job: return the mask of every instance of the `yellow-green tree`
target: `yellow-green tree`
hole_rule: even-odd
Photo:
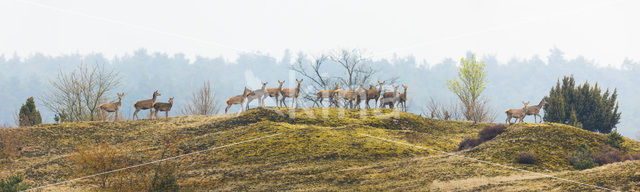
[[[487,71],[485,68],[485,63],[478,60],[473,54],[465,58],[461,58],[457,78],[453,80],[449,80],[447,83],[449,90],[455,94],[460,100],[462,108],[462,114],[464,115],[465,119],[476,122],[483,122],[492,121],[495,116],[487,107],[487,99],[482,96],[482,92],[486,89],[487,81]]]

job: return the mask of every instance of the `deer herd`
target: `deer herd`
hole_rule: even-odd
[[[316,97],[313,101],[313,106],[323,106],[323,102],[326,98],[329,103],[329,107],[341,107],[341,101],[343,102],[342,107],[347,108],[359,108],[362,101],[366,103],[366,108],[370,108],[369,101],[374,99],[376,107],[380,100],[380,107],[388,106],[393,109],[396,105],[406,111],[406,96],[407,86],[403,85],[404,90],[403,94],[398,92],[398,86],[394,86],[394,92],[382,92],[382,88],[386,81],[378,82],[378,87],[372,85],[366,90],[362,84],[355,90],[343,90],[337,82],[332,89],[325,90],[321,90],[316,93]],[[283,88],[284,81],[278,81],[278,87],[272,88],[266,88],[268,82],[262,82],[261,89],[251,90],[245,87],[242,94],[231,97],[226,100],[227,107],[225,109],[225,115],[233,105],[241,105],[241,111],[245,109],[245,103],[247,111],[252,100],[257,100],[259,106],[264,106],[264,99],[271,97],[275,97],[276,106],[281,107],[287,107],[286,98],[291,98],[292,106],[297,108],[298,99],[303,79],[296,79],[296,88]]]
[[[374,100],[374,105],[383,108],[387,107],[391,109],[398,107],[406,112],[407,90],[408,87],[402,84],[403,92],[398,91],[399,86],[394,84],[392,92],[382,92],[385,81],[378,81],[376,86],[372,84],[366,90],[362,84],[355,90],[343,90],[337,82],[332,89],[317,91],[312,107],[316,106],[321,107],[326,98],[329,102],[329,107],[340,107],[341,100],[344,108],[359,109],[363,100],[367,109],[371,108],[370,104],[370,100]],[[276,106],[281,107],[287,107],[285,100],[291,97],[292,106],[297,108],[298,99],[303,79],[296,79],[297,85],[295,88],[283,88],[284,81],[278,81],[278,87],[272,88],[266,88],[268,82],[263,82],[260,89],[252,90],[245,87],[242,94],[230,97],[225,101],[227,105],[225,109],[225,115],[232,105],[241,105],[241,111],[244,111],[246,102],[246,109],[249,110],[249,105],[253,100],[257,100],[259,106],[264,106],[264,100],[268,97],[275,98]],[[133,114],[133,119],[139,119],[137,114],[141,110],[150,110],[149,118],[158,118],[158,111],[165,111],[165,118],[168,118],[168,113],[171,109],[173,105],[173,97],[171,97],[167,103],[161,102],[156,102],[157,97],[162,95],[156,90],[153,94],[151,99],[141,100],[134,103],[135,110]],[[524,118],[529,115],[534,115],[534,123],[537,122],[537,117],[540,117],[542,123],[542,117],[539,113],[543,105],[547,104],[546,100],[542,99],[538,105],[532,106],[528,106],[529,102],[523,102],[524,108],[510,109],[505,111],[507,116],[506,123],[511,124],[512,117],[516,119],[515,123],[524,122]],[[124,93],[117,93],[118,98],[117,102],[99,104],[100,115],[104,120],[106,113],[115,113],[114,121],[118,121],[118,114]]]

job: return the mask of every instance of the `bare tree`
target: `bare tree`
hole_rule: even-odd
[[[113,70],[104,68],[106,67],[100,64],[88,65],[82,63],[70,73],[66,73],[59,71],[58,76],[50,81],[51,86],[42,99],[44,106],[48,108],[57,114],[64,114],[65,118],[60,121],[76,121],[97,120],[99,116],[99,104],[106,102],[108,96],[113,94],[110,93],[120,85],[120,80],[119,73]]]
[[[290,68],[305,78],[310,79],[312,90],[305,90],[305,99],[312,101],[314,100],[317,92],[321,90],[328,90],[334,88],[334,83],[338,83],[346,90],[355,90],[361,85],[366,86],[376,76],[377,72],[371,65],[371,59],[363,55],[361,50],[355,49],[344,49],[335,51],[331,54],[323,54],[317,57],[312,58],[311,61],[307,60],[307,56],[299,52],[296,62]],[[397,79],[395,77],[385,81],[393,83]],[[331,67],[337,67],[338,73]],[[333,76],[327,74],[337,74]]]
[[[363,55],[360,50],[356,49],[349,50],[344,49],[337,51],[330,57],[333,61],[337,63],[343,68],[344,74],[345,75],[336,77],[342,82],[343,87],[353,90],[357,89],[359,85],[366,83],[375,75],[377,71],[372,68],[370,64],[370,59],[364,56]]]
[[[198,91],[193,93],[191,100],[182,110],[181,113],[184,115],[208,115],[217,114],[219,111],[219,104],[215,98],[215,94],[212,90],[212,88],[209,81],[205,81]]]
[[[432,98],[430,98],[430,100],[427,104],[423,109],[423,115],[428,118],[444,120],[460,120],[462,119],[461,110],[456,103],[448,104],[443,104],[439,102]]]

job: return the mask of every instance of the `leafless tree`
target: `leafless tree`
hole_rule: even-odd
[[[299,54],[297,59],[290,69],[312,82],[306,85],[310,86],[312,90],[305,90],[305,99],[312,101],[314,100],[317,92],[321,90],[328,90],[334,88],[334,83],[338,83],[346,90],[356,90],[361,84],[367,86],[376,75],[377,71],[371,65],[371,59],[365,56],[360,49],[341,49],[329,54],[322,54],[317,57],[313,57],[311,61],[307,60],[307,56],[301,53]],[[384,81],[392,84],[398,78],[396,77]],[[339,72],[337,73],[332,69],[336,64]],[[332,76],[328,74],[337,74]],[[331,73],[327,71],[332,71]]]
[[[111,69],[106,69],[105,66],[100,64],[88,65],[82,63],[70,73],[64,73],[62,70],[58,72],[58,76],[54,79],[50,80],[51,87],[41,99],[43,102],[44,106],[48,108],[57,114],[65,114],[65,118],[60,121],[76,121],[97,120],[99,116],[99,111],[98,104],[106,102],[112,91],[120,85],[120,80],[119,73]]]
[[[219,111],[219,104],[216,100],[214,91],[213,91],[209,81],[205,81],[198,91],[193,93],[191,101],[187,103],[181,112],[184,115],[208,115],[217,114]]]
[[[432,98],[430,98],[430,100],[427,104],[423,109],[423,115],[428,118],[444,120],[461,120],[462,118],[461,112],[462,112],[458,105],[452,102],[454,104],[443,104],[439,102]]]

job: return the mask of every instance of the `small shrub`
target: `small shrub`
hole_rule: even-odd
[[[536,154],[534,154],[530,152],[522,152],[518,154],[517,159],[516,159],[518,163],[523,164],[535,164],[537,159],[535,155]]]
[[[463,150],[467,149],[472,148],[481,144],[482,142],[482,140],[481,139],[471,138],[466,138],[468,139],[464,139],[459,145],[458,151],[459,150]]]
[[[479,133],[479,138],[484,142],[492,139],[501,133],[505,131],[506,127],[504,124],[495,124],[493,125],[489,125],[482,129]]]
[[[40,113],[36,108],[35,104],[34,99],[33,97],[29,97],[26,102],[26,103],[21,106],[18,116],[19,118],[19,126],[31,126],[41,124],[42,121]]]
[[[605,141],[606,144],[617,149],[622,150],[624,151],[622,143],[624,142],[623,136],[616,131],[618,130],[614,130],[607,135],[607,139]]]
[[[573,153],[569,159],[570,164],[576,169],[581,170],[592,168],[598,165],[595,163],[593,158],[591,157],[592,153],[592,151],[588,149],[586,145],[585,144],[581,144],[576,152]]]
[[[13,175],[0,180],[0,191],[3,192],[9,192],[22,191],[27,189],[28,187],[26,184],[22,183],[23,179],[21,175]]]
[[[640,154],[626,154],[618,149],[613,147],[609,145],[600,145],[598,153],[594,153],[592,157],[593,157],[594,161],[600,165],[601,165],[618,162],[629,160],[639,160],[640,158]]]

